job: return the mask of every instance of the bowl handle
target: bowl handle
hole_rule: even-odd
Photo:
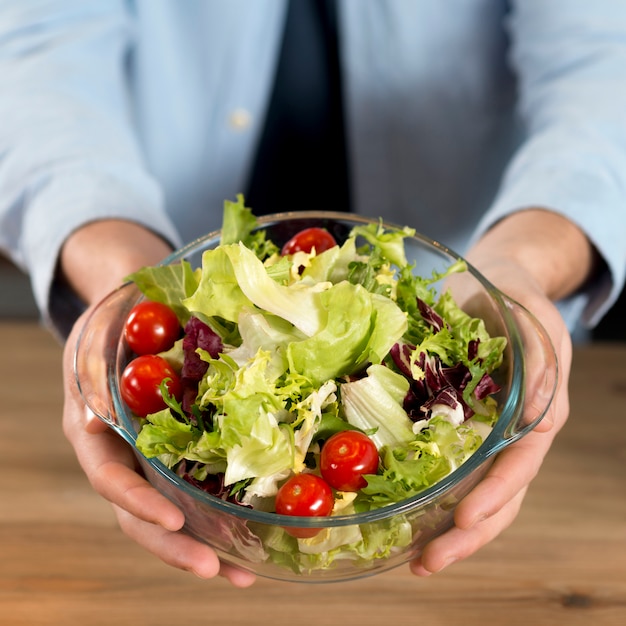
[[[134,284],[127,283],[104,298],[93,310],[85,322],[78,339],[74,355],[74,375],[80,395],[87,406],[96,416],[123,434],[123,430],[119,424],[110,388],[110,383],[116,373],[116,368],[119,357],[118,347],[123,330],[124,323],[131,309],[140,297],[140,292]]]
[[[557,356],[551,340],[546,330],[533,314],[522,305],[507,296],[503,295],[503,301],[507,311],[514,320],[519,332],[520,347],[524,354],[523,388],[518,390],[523,400],[518,408],[516,419],[512,420],[503,435],[503,443],[507,445],[520,438],[535,427],[544,417],[554,398],[558,382],[559,372]],[[514,389],[512,396],[518,395]]]

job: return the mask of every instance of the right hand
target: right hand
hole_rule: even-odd
[[[63,419],[63,427],[65,435],[73,447],[79,462],[93,488],[102,496],[111,502],[119,524],[125,534],[169,565],[192,572],[202,578],[212,578],[219,574],[238,587],[247,587],[255,581],[254,575],[222,563],[212,549],[180,531],[184,523],[184,515],[176,506],[149,484],[140,472],[133,452],[127,443],[103,422],[89,411],[82,400],[78,391],[73,370],[73,357],[78,335],[91,309],[89,309],[76,323],[64,349],[63,369],[65,395]]]
[[[87,408],[80,395],[74,374],[74,353],[80,332],[97,303],[112,290],[122,283],[125,276],[142,267],[160,262],[171,250],[163,240],[139,226],[128,222],[107,221],[88,225],[70,237],[61,254],[61,269],[65,279],[90,306],[76,322],[65,344],[63,358],[64,402],[63,429],[89,482],[98,493],[111,502],[121,529],[130,538],[169,565],[192,572],[203,579],[221,575],[238,587],[247,587],[255,581],[255,575],[220,562],[215,552],[207,545],[197,541],[181,531],[185,520],[182,511],[150,485],[140,472],[134,453],[126,442]]]

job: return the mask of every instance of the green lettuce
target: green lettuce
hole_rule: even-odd
[[[382,365],[374,364],[367,369],[367,376],[352,382],[341,385],[341,399],[346,419],[352,425],[369,434],[379,450],[386,446],[391,446],[412,441],[414,437],[412,422],[402,407],[402,402],[409,389],[409,384],[405,377]]]

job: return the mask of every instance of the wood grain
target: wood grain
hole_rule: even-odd
[[[454,626],[472,624],[560,626],[609,626],[626,624],[626,346],[605,344],[577,347],[571,381],[571,416],[530,489],[523,508],[513,526],[475,556],[427,579],[415,579],[404,566],[376,577],[346,583],[306,585],[260,580],[248,590],[233,589],[223,580],[204,581],[168,567],[127,539],[117,527],[109,506],[88,485],[61,430],[62,393],[60,367],[61,347],[35,323],[0,323],[1,362],[0,441],[0,623],[4,626],[226,624],[235,626],[254,623],[330,625],[419,624]]]

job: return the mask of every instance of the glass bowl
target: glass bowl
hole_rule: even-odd
[[[133,447],[147,480],[185,512],[184,532],[212,547],[223,561],[267,578],[303,582],[328,582],[355,579],[387,571],[417,557],[428,542],[451,527],[456,506],[483,477],[499,452],[528,433],[542,418],[553,399],[557,378],[557,359],[545,330],[527,310],[493,286],[469,264],[468,271],[449,277],[448,285],[466,313],[483,318],[490,334],[504,336],[508,340],[503,363],[494,376],[501,389],[496,397],[501,411],[497,423],[473,456],[440,482],[405,501],[363,513],[319,518],[283,516],[236,505],[208,494],[183,480],[158,460],[145,458],[135,447],[136,422],[120,396],[118,380],[131,355],[122,337],[123,325],[132,307],[144,297],[133,283],[125,284],[105,298],[94,310],[80,335],[75,354],[75,375],[81,395],[90,409]],[[297,212],[258,217],[259,225],[279,247],[298,231],[311,226],[325,227],[341,243],[355,226],[372,222],[366,218],[336,212]],[[461,257],[442,245],[418,234],[405,240],[407,258],[419,275],[430,276],[433,271],[442,271]],[[184,259],[199,268],[202,252],[220,244],[220,232],[214,232],[187,245],[164,260],[162,264],[174,264]],[[317,529],[326,540],[323,551],[316,550],[316,542],[299,540],[284,529]]]

